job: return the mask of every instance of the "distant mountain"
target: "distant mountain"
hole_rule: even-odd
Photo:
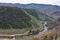
[[[51,5],[41,4],[33,4],[35,3],[27,4],[23,4],[15,3],[17,4],[7,3],[0,3],[0,6],[9,6],[21,8],[34,9],[41,11],[43,13],[49,15],[47,16],[51,16],[52,13],[56,11],[59,11],[60,10],[60,6],[55,5]]]

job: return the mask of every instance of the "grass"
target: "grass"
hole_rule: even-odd
[[[37,25],[38,24],[40,26],[39,29],[41,32],[44,28],[43,23],[43,21],[38,21]]]
[[[53,24],[54,26],[53,22],[49,21],[47,24],[48,29],[49,29],[53,28]]]
[[[21,34],[26,32],[28,30],[24,29],[0,29],[0,34]]]
[[[60,36],[59,38],[58,36],[56,40],[60,40]]]

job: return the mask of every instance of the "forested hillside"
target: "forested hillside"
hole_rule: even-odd
[[[43,21],[51,21],[55,18],[49,16],[42,12],[36,9],[25,9],[29,14],[37,18],[38,20]]]
[[[44,14],[38,10],[30,9],[25,9],[14,7],[4,6],[0,6],[0,24],[1,22],[0,27],[1,28],[5,29],[10,28],[8,29],[13,28],[17,29],[26,28],[26,29],[29,28],[30,30],[31,27],[36,28],[37,28],[41,31],[42,31],[44,27],[43,26],[43,22],[46,21],[51,21],[55,18],[51,17],[49,17],[49,16]]]
[[[12,7],[0,6],[0,28],[5,28],[3,29],[8,28],[21,28],[19,29],[24,28],[32,27],[31,24],[31,18],[26,14],[24,12],[21,8]]]
[[[60,30],[60,6],[56,6],[56,5],[53,6],[53,5],[45,5],[45,4],[10,4],[10,3],[0,3],[0,34],[14,34],[14,36],[17,36],[15,34],[17,34],[19,37],[17,39],[19,39],[20,40],[20,38],[22,38],[22,39],[26,37],[28,39],[30,38],[31,40],[60,40],[60,31],[59,30]],[[22,34],[20,35],[20,34]],[[21,35],[22,35],[22,36]],[[20,37],[21,36],[21,37]]]

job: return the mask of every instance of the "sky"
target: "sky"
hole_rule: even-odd
[[[56,5],[60,5],[60,0],[0,0],[0,2],[5,3],[19,3],[23,4],[32,3],[44,4],[49,4]]]

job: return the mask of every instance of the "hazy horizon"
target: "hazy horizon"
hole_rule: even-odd
[[[15,3],[26,4],[34,3],[39,4],[48,4],[55,5],[59,5],[60,7],[60,0],[41,0],[43,1],[39,0],[0,0],[0,3]]]

